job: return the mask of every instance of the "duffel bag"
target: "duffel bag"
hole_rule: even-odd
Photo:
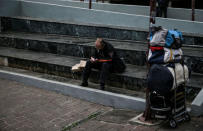
[[[168,67],[169,70],[173,76],[174,80],[173,84],[173,88],[175,88],[182,84],[186,83],[189,79],[189,71],[187,66],[179,63],[175,63],[174,66],[175,67]]]
[[[177,63],[182,61],[182,59],[183,53],[181,48],[177,49],[166,48],[164,47],[161,48],[161,47],[158,49],[154,49],[154,47],[150,47],[148,57],[148,63],[151,64],[163,64],[171,62]],[[156,48],[158,48],[157,46]]]

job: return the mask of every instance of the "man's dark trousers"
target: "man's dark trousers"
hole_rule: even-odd
[[[165,19],[166,17],[167,19],[167,7],[160,7],[160,16],[161,18],[163,13]]]
[[[92,63],[91,61],[87,61],[85,68],[83,72],[83,83],[87,83],[89,77],[91,73],[91,69],[93,68],[95,69],[99,69],[100,71],[100,84],[101,88],[104,88],[105,83],[109,75],[110,71],[112,67],[112,63],[110,62],[103,62],[105,63],[100,62],[96,62]]]

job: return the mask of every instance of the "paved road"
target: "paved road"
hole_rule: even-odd
[[[150,130],[157,130],[162,131],[170,130],[170,128],[166,126],[155,126],[151,127],[139,125],[133,125],[129,124],[128,120],[140,113],[135,111],[127,110],[122,110],[114,109],[110,107],[106,107],[98,104],[92,103],[57,93],[37,88],[24,85],[24,84],[13,81],[8,80],[0,79],[0,131],[58,131],[63,130],[84,131],[135,131],[139,130],[143,131]],[[176,130],[185,130],[191,131],[195,130],[198,131],[203,130],[203,116],[198,118],[192,118],[191,122],[184,123],[179,126]]]
[[[78,120],[84,119],[89,115],[99,112],[105,112],[111,110],[112,108],[84,101],[79,100],[72,97],[62,95],[57,93],[44,90],[36,88],[23,85],[23,84],[11,81],[0,79],[0,130],[5,131],[17,130],[20,131],[31,131],[29,130],[38,131],[54,131],[63,129],[63,127]]]

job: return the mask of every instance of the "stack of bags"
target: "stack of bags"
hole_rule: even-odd
[[[182,38],[182,33],[176,30],[170,30],[164,29],[161,27],[152,27],[150,35],[150,47],[149,51],[148,60],[149,64],[158,64],[175,63],[180,63],[182,60],[183,53],[181,48],[182,46],[183,36]]]
[[[148,88],[153,91],[154,90],[163,95],[172,89],[177,87],[181,84],[185,84],[189,77],[188,69],[186,65],[184,65],[183,60],[183,53],[182,48],[181,50],[183,40],[182,33],[177,30],[170,30],[164,29],[161,27],[152,27],[151,29],[150,38],[150,42],[148,56],[148,62],[150,65],[150,69],[148,75]]]

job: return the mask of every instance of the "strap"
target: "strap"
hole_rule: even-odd
[[[173,59],[173,52],[171,48],[170,49],[170,56],[169,61],[171,62]]]
[[[151,51],[161,50],[165,49],[164,48],[160,46],[158,47],[156,47],[150,46]]]
[[[109,62],[113,60],[111,59],[107,60],[103,59],[99,59],[98,62]]]

